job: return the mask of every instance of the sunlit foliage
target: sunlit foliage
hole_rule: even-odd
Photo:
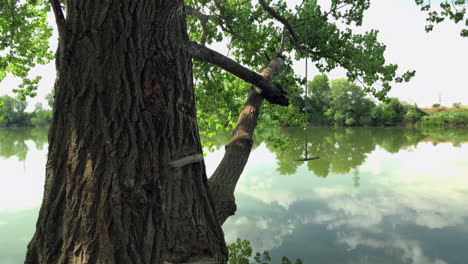
[[[52,34],[52,30],[47,21],[47,13],[50,9],[48,2],[43,0],[19,1],[21,0],[2,0],[0,3],[0,82],[9,74],[23,80],[19,88],[13,90],[18,94],[19,98],[24,100],[26,96],[35,97],[36,91],[40,76],[30,76],[30,70],[37,65],[48,63],[53,57],[49,47],[49,40]]]
[[[262,124],[298,125],[304,121],[303,113],[306,105],[302,96],[305,85],[305,80],[297,76],[292,67],[292,61],[308,58],[321,70],[326,72],[339,67],[346,68],[349,81],[358,81],[363,84],[364,90],[383,100],[390,89],[392,83],[408,81],[415,72],[398,72],[398,66],[387,63],[384,57],[385,45],[378,41],[378,31],[374,30],[363,34],[355,34],[351,28],[362,25],[365,11],[370,7],[370,1],[366,0],[353,1],[345,0],[333,0],[330,9],[326,10],[314,0],[308,0],[297,6],[288,6],[286,1],[265,1],[273,10],[289,22],[294,34],[289,31],[258,3],[249,0],[205,1],[190,0],[186,2],[188,13],[188,26],[190,38],[194,41],[208,45],[222,40],[228,49],[228,55],[252,69],[259,72],[282,48],[282,40],[286,34],[289,40],[282,53],[286,60],[286,65],[281,74],[275,81],[281,84],[288,91],[291,103],[290,108],[283,108],[266,104],[260,119]],[[227,130],[232,128],[248,91],[248,85],[217,68],[198,62],[194,62],[194,75],[196,83],[199,117],[202,130],[206,131],[225,128]]]

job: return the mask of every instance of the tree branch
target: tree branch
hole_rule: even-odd
[[[211,17],[207,15],[204,14],[198,10],[190,6],[185,6],[186,12],[186,14],[194,17],[198,19],[199,20],[202,27],[202,34],[200,40],[200,44],[204,46],[206,42],[206,40],[208,33],[208,24],[207,26],[208,21]]]
[[[259,113],[264,98],[257,93],[254,86],[252,86],[244,106],[239,116],[236,127],[232,135],[230,143],[226,147],[226,151],[221,162],[214,173],[209,180],[210,191],[214,199],[218,219],[221,224],[230,216],[236,212],[237,207],[235,202],[234,191],[240,176],[247,162],[252,148],[254,131],[257,125]],[[284,65],[284,59],[281,54],[289,41],[289,38],[285,28],[283,30],[282,41],[276,57],[272,59],[267,67],[259,74],[270,81],[274,79]]]
[[[208,63],[216,65],[249,83],[253,84],[256,92],[270,102],[270,103],[285,106],[289,105],[289,100],[287,95],[280,85],[272,82],[268,79],[248,69],[231,59],[215,51],[191,41],[190,44],[185,46],[187,51],[192,55],[192,57]]]
[[[259,2],[263,8],[264,9],[273,17],[284,25],[284,26],[289,32],[291,35],[293,44],[294,43],[298,43],[298,40],[297,35],[293,29],[292,25],[291,25],[287,19],[283,17],[279,14],[264,1],[266,0],[259,0]]]
[[[257,123],[260,109],[264,98],[256,92],[256,87],[252,86],[243,109],[240,114],[230,142],[226,147],[226,151],[222,160],[214,173],[209,180],[210,191],[213,197],[220,224],[224,223],[227,218],[235,213],[236,208],[234,193],[235,188],[241,174],[248,160],[251,150],[253,142],[253,136]],[[284,64],[284,59],[280,56],[276,56],[260,74],[262,76],[270,81],[274,79]]]
[[[52,7],[55,17],[58,29],[60,34],[62,35],[64,30],[65,22],[65,18],[62,10],[61,5],[59,0],[49,0],[50,3]]]
[[[230,34],[234,37],[246,43],[246,39],[234,31],[226,20],[215,14],[213,15],[208,15],[203,13],[197,9],[191,6],[185,6],[186,10],[186,14],[194,17],[198,19],[201,23],[203,32],[202,33],[202,39],[205,38],[205,42],[207,35],[208,31],[207,24],[210,19],[212,21],[224,31]],[[203,45],[204,45],[203,41],[201,41]]]

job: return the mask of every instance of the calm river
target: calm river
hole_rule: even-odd
[[[467,264],[468,258],[468,129],[342,128],[319,127],[306,129],[297,128],[277,129],[259,131],[252,154],[237,187],[236,194],[238,212],[223,225],[227,242],[232,243],[238,238],[249,240],[255,252],[268,250],[276,264],[284,254],[292,259],[301,258],[305,264],[356,264],[361,263],[384,264],[408,263],[423,264]],[[0,128],[0,264],[15,264],[23,262],[27,245],[33,234],[42,196],[47,147],[47,129],[10,129]],[[223,154],[224,137],[209,142],[212,151],[206,155],[207,173],[212,173]],[[307,155],[321,157],[316,160],[298,162]]]

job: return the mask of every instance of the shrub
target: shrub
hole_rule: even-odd
[[[422,118],[418,125],[425,126],[458,126],[456,127],[464,126],[468,126],[468,109],[464,109],[460,108],[461,109],[456,109],[448,111],[437,112],[430,115]]]
[[[50,122],[52,118],[52,112],[53,111],[44,109],[41,103],[37,103],[35,106],[35,110],[32,114],[31,123],[35,126],[47,126]]]
[[[409,106],[404,117],[404,121],[407,122],[411,123],[415,123],[421,120],[422,117],[428,115],[420,109],[415,105],[416,106]]]

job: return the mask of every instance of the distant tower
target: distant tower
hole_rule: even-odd
[[[441,105],[442,105],[442,94],[440,91],[438,94],[438,104]]]

